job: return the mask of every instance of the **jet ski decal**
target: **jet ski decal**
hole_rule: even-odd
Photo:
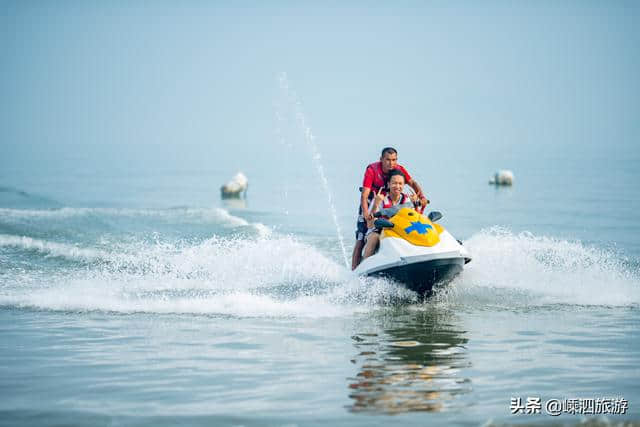
[[[434,229],[431,225],[423,223],[419,221],[415,221],[417,222],[411,222],[411,226],[408,227],[404,229],[405,234],[409,234],[413,231],[415,231],[419,234],[424,234],[428,233],[429,229]]]

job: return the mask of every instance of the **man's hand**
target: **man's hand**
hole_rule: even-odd
[[[412,202],[416,205],[421,206],[426,206],[429,202],[429,200],[422,194],[420,194],[420,196],[413,191],[414,190],[410,188],[410,195],[409,195],[411,202]]]
[[[413,180],[409,183],[409,184],[411,188],[415,191],[418,196],[420,200],[421,205],[423,208],[427,206],[430,202],[424,195],[422,192],[421,186],[419,185],[417,181]]]
[[[367,220],[366,218],[367,228],[369,228],[369,229],[374,227],[373,215],[369,214]]]

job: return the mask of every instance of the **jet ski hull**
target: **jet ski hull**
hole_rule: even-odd
[[[385,276],[424,297],[431,296],[436,285],[445,284],[462,271],[465,264],[471,261],[471,256],[465,247],[440,225],[432,222],[440,218],[442,214],[432,212],[426,217],[406,206],[394,212],[389,209],[379,211],[391,219],[379,222],[376,226],[383,229],[380,237],[378,251],[361,262],[354,271],[357,275],[368,276]]]
[[[465,262],[465,258],[446,258],[444,259],[434,259],[403,264],[390,267],[374,272],[366,274],[370,276],[378,276],[387,277],[396,281],[422,296],[428,297],[432,295],[434,286],[440,284],[445,284],[452,280],[456,275],[462,272]]]

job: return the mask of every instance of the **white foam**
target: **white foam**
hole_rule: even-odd
[[[214,237],[198,243],[137,242],[115,246],[113,253],[96,250],[81,256],[102,262],[90,269],[59,271],[47,276],[46,283],[28,273],[15,273],[10,280],[14,286],[7,286],[0,295],[0,304],[5,304],[59,310],[96,310],[122,312],[195,313],[210,313],[243,316],[333,316],[353,312],[375,303],[398,287],[383,281],[363,282],[335,261],[312,247],[289,236],[272,236],[254,240]],[[57,246],[50,242],[33,242],[28,239],[13,239],[12,243],[58,251],[67,256],[75,256],[68,245]],[[385,292],[385,286],[392,291]]]
[[[209,220],[213,222],[222,222],[228,225],[236,227],[241,226],[248,226],[249,222],[239,217],[230,214],[227,210],[220,208],[206,209],[208,210],[190,208],[186,210],[187,215],[188,215],[195,219],[200,219]]]
[[[565,304],[625,306],[640,303],[640,273],[632,270],[628,261],[613,251],[595,248],[576,242],[525,233],[514,234],[503,228],[495,227],[480,232],[465,242],[473,256],[473,261],[467,265],[464,272],[452,285],[457,293],[481,294],[484,301],[491,301],[491,291],[512,303],[527,304],[541,304],[556,303]]]
[[[74,311],[107,311],[123,313],[182,313],[228,315],[243,317],[326,317],[347,316],[359,312],[364,312],[389,302],[393,296],[404,297],[409,291],[380,279],[363,281],[343,270],[339,281],[329,286],[288,298],[276,293],[262,293],[247,289],[234,289],[228,286],[218,292],[221,283],[198,278],[194,279],[159,278],[152,276],[118,275],[97,274],[93,275],[49,278],[49,286],[20,292],[0,294],[0,304],[53,310]]]
[[[127,217],[132,218],[139,217],[148,218],[152,217],[161,220],[176,222],[203,223],[212,223],[224,226],[237,227],[254,225],[242,218],[232,215],[225,209],[217,207],[209,208],[190,208],[154,209],[108,208],[78,208],[64,207],[66,208],[44,210],[0,208],[0,217],[13,220],[28,219],[64,219],[88,216]],[[258,223],[258,226],[265,226]]]
[[[71,208],[49,209],[22,209],[0,208],[0,217],[7,218],[63,218],[77,216],[82,216],[96,211],[96,209],[90,208]]]
[[[0,305],[27,306],[53,310],[215,314],[239,316],[285,316],[316,317],[349,315],[396,302],[410,304],[416,301],[415,295],[402,287],[381,279],[358,279],[338,261],[310,245],[290,236],[270,234],[256,239],[213,237],[199,242],[121,242],[103,249],[85,248],[34,239],[0,235],[0,246],[18,246],[52,255],[96,261],[89,267],[49,271],[15,271],[3,277],[4,286],[0,288]],[[610,305],[623,306],[640,303],[640,284],[638,272],[633,270],[613,252],[590,247],[580,243],[522,233],[517,235],[503,229],[495,228],[477,233],[465,243],[475,258],[448,288],[444,303],[469,305],[473,307],[558,304]]]
[[[16,236],[0,234],[0,247],[15,247],[27,250],[33,250],[49,256],[61,257],[78,260],[89,261],[94,261],[105,258],[110,257],[111,254],[97,249],[89,248],[83,248],[76,246],[23,236]]]

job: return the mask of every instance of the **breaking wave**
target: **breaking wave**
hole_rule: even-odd
[[[36,265],[35,270],[13,269],[0,276],[0,305],[51,310],[168,313],[186,313],[256,317],[283,316],[318,317],[351,315],[391,304],[433,304],[443,304],[456,308],[482,309],[486,307],[510,308],[555,304],[621,306],[635,305],[640,302],[640,276],[637,264],[610,250],[594,248],[581,243],[524,233],[516,234],[501,228],[484,229],[465,242],[474,259],[453,282],[441,290],[433,300],[421,303],[416,295],[399,285],[383,279],[364,279],[356,277],[341,264],[338,247],[321,249],[294,236],[277,234],[266,227],[256,238],[215,236],[195,240],[165,241],[159,238],[152,240],[104,241],[88,247],[21,236],[0,235],[0,248],[15,248],[41,258],[59,257],[72,262],[61,266]]]
[[[450,301],[478,304],[523,306],[545,304],[606,305],[617,306],[634,305],[640,303],[640,272],[637,261],[631,260],[615,251],[588,246],[578,241],[570,241],[544,236],[536,236],[528,232],[515,234],[504,228],[494,227],[477,233],[464,243],[473,255],[473,261],[466,266],[464,273],[453,282],[444,298]]]
[[[162,219],[174,222],[185,222],[210,223],[232,227],[251,225],[244,219],[231,214],[225,209],[216,207],[212,208],[188,208],[154,209],[108,208],[79,208],[65,207],[57,209],[22,209],[0,208],[0,219],[14,221],[24,219],[34,220],[41,219],[45,220],[74,218],[90,216],[111,217],[128,217],[133,218],[137,217]]]
[[[272,236],[251,240],[240,238],[213,237],[197,243],[181,242],[166,242],[123,244],[111,251],[95,250],[76,251],[72,246],[25,239],[7,240],[7,236],[0,236],[0,243],[15,243],[40,251],[93,262],[90,268],[53,272],[43,284],[30,273],[16,273],[0,290],[0,305],[5,305],[43,309],[78,311],[97,310],[127,313],[134,312],[219,314],[239,316],[303,316],[320,317],[347,314],[396,299],[415,300],[413,293],[383,279],[358,279],[337,261],[291,236]]]
[[[111,256],[108,252],[92,248],[84,248],[68,244],[49,241],[41,239],[32,238],[27,236],[16,236],[0,234],[0,247],[13,247],[29,251],[35,251],[46,256],[61,257],[74,260],[87,261],[94,261],[108,258]]]

